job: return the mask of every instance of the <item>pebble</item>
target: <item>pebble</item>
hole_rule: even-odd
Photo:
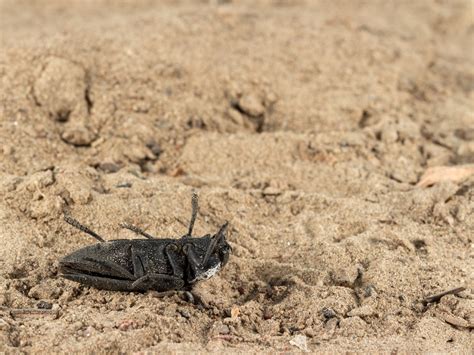
[[[45,284],[39,284],[30,289],[30,290],[28,294],[29,297],[34,298],[39,300],[42,299],[56,299],[61,295],[62,291],[61,289],[55,286],[53,286]]]
[[[386,143],[393,143],[397,141],[398,137],[398,133],[396,127],[392,125],[387,125],[382,128],[382,129],[380,133],[380,140]]]
[[[309,350],[307,346],[307,337],[304,335],[299,334],[294,337],[294,338],[290,340],[290,344],[298,348],[304,352],[309,352]]]
[[[336,317],[336,314],[334,310],[330,308],[323,308],[322,312],[323,316],[327,319],[330,319]]]
[[[463,328],[471,328],[473,324],[469,324],[469,322],[462,318],[446,312],[437,311],[439,312],[436,312],[436,317],[442,320],[451,325]]]
[[[356,308],[353,309],[346,314],[350,317],[352,317],[357,316],[362,317],[374,315],[375,312],[372,306],[370,305],[366,305]]]
[[[79,147],[90,146],[92,142],[96,139],[96,135],[90,130],[84,126],[79,124],[77,124],[66,128],[62,134],[61,137],[64,141],[75,146]]]
[[[231,333],[230,332],[230,328],[225,324],[221,324],[216,327],[216,332],[223,335]]]
[[[335,318],[331,318],[326,322],[325,326],[324,326],[327,331],[331,332],[335,330],[339,322],[339,319]]]
[[[118,329],[122,331],[126,331],[136,329],[138,326],[137,322],[134,320],[122,320],[117,326]]]
[[[283,192],[279,189],[274,187],[268,186],[270,187],[267,187],[262,191],[263,195],[268,196],[276,196],[281,194]]]
[[[244,120],[241,113],[238,111],[232,108],[231,107],[228,111],[228,115],[233,122],[240,126],[244,126]]]
[[[250,95],[245,95],[239,99],[238,105],[241,110],[245,113],[253,117],[258,117],[264,114],[265,110],[265,108],[262,103],[260,99],[255,95],[253,94],[248,94]]]
[[[41,301],[36,304],[38,305],[36,305],[38,309],[52,309],[53,307],[54,306],[50,303],[42,300]]]
[[[106,173],[114,173],[120,170],[120,166],[112,162],[104,162],[100,164],[99,164],[98,168]]]
[[[0,330],[5,330],[9,328],[9,325],[4,319],[0,318]]]
[[[266,308],[265,309],[263,313],[263,318],[264,320],[268,320],[272,318],[273,317],[273,313],[270,309]]]
[[[463,140],[469,141],[473,141],[474,139],[474,128],[466,128],[462,129],[459,129],[455,130],[455,135],[459,138]]]
[[[84,330],[83,335],[86,337],[90,337],[95,330],[94,327],[90,326],[89,326]]]
[[[150,150],[156,157],[157,158],[160,156],[163,151],[159,144],[153,140],[148,143],[147,142],[147,146]]]
[[[191,314],[186,310],[178,310],[179,314],[183,317],[187,319],[191,318]]]
[[[469,141],[471,142],[465,142],[461,144],[457,150],[458,160],[462,163],[467,163],[465,164],[474,163],[474,141]]]

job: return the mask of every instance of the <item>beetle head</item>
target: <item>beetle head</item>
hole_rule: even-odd
[[[193,270],[190,283],[193,283],[197,281],[208,279],[217,273],[228,261],[232,249],[226,239],[226,234],[228,223],[226,222],[215,235],[208,239],[209,243],[201,265]]]

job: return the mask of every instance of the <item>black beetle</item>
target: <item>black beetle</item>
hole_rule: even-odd
[[[208,234],[201,237],[191,237],[198,210],[198,195],[192,194],[192,216],[187,234],[178,239],[157,239],[135,226],[122,223],[121,227],[128,229],[147,238],[146,240],[132,239],[122,239],[107,241],[91,230],[66,214],[65,221],[73,226],[97,239],[100,243],[82,248],[63,258],[59,263],[59,270],[62,276],[67,279],[100,289],[119,291],[143,292],[149,290],[159,291],[188,290],[195,282],[209,278],[216,274],[227,262],[232,248],[226,241],[227,221],[214,236]]]

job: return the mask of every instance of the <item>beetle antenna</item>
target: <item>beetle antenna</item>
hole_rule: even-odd
[[[66,214],[64,216],[64,221],[85,233],[89,234],[90,235],[101,242],[105,242],[105,240],[96,233],[76,220],[70,216]]]
[[[199,207],[198,202],[198,195],[194,192],[193,192],[191,201],[192,207],[192,214],[188,232],[186,236],[191,238],[194,225],[197,215]]]
[[[153,236],[145,232],[145,231],[138,227],[125,223],[123,223],[118,225],[122,228],[128,229],[132,231],[137,234],[144,236],[145,238],[152,239],[156,239]]]

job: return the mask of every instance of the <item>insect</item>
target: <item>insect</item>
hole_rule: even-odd
[[[198,210],[198,195],[192,194],[192,214],[187,234],[178,239],[157,239],[136,226],[125,224],[119,225],[148,239],[121,239],[106,241],[96,233],[68,215],[65,215],[65,221],[71,225],[97,239],[99,243],[82,248],[61,259],[59,263],[59,269],[61,276],[67,279],[100,289],[119,291],[144,292],[148,290],[165,291],[190,289],[194,283],[213,277],[227,262],[232,249],[226,240],[228,222],[224,223],[217,233],[213,235],[208,234],[201,237],[193,237],[192,233]]]

